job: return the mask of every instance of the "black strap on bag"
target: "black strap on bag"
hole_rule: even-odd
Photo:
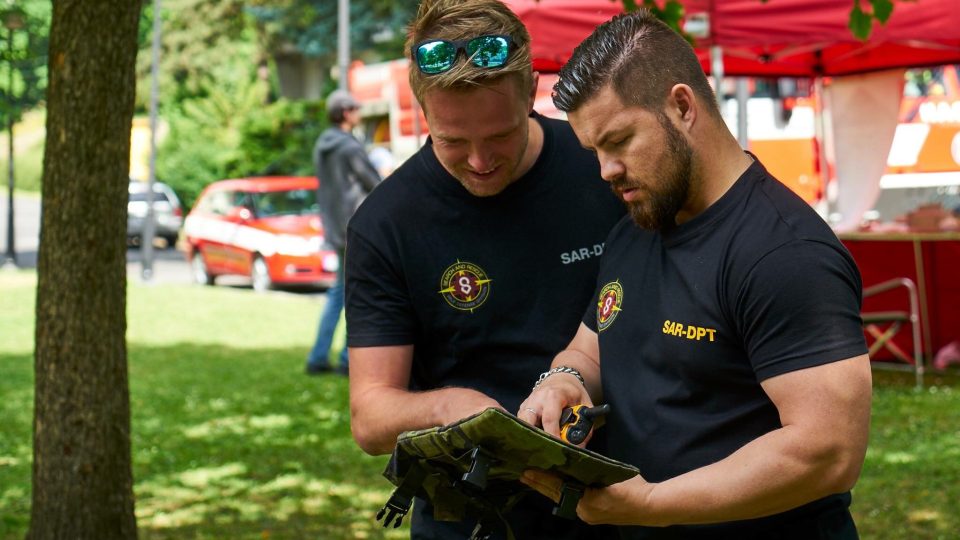
[[[556,516],[567,519],[577,519],[576,508],[585,491],[585,486],[581,483],[568,479],[563,484],[561,490],[561,496],[557,507],[553,509],[552,513]]]
[[[376,516],[377,521],[383,520],[383,527],[388,529],[393,521],[393,528],[398,528],[401,524],[403,518],[409,511],[414,497],[420,489],[427,474],[427,469],[417,460],[413,460],[401,462],[395,452],[391,458],[390,466],[393,466],[398,478],[403,478],[383,508],[380,509]]]

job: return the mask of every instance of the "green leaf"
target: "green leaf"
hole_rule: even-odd
[[[869,14],[863,12],[858,3],[854,3],[853,9],[851,9],[848,27],[856,38],[866,42],[871,32],[873,17]]]
[[[643,0],[643,6],[651,11],[651,13],[670,27],[679,33],[684,34],[680,25],[684,12],[683,7],[678,0],[667,0],[662,9],[657,5],[656,0]],[[628,4],[636,6],[636,3],[632,0],[623,0],[626,9]]]
[[[886,23],[893,11],[894,6],[892,0],[871,0],[871,5],[872,3],[874,17],[882,24]]]
[[[679,27],[679,24],[684,15],[684,9],[681,3],[676,0],[668,0],[664,7],[665,22],[672,26]]]

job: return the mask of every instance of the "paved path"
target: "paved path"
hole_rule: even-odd
[[[13,209],[14,209],[14,230],[15,234],[14,247],[18,266],[26,268],[35,268],[39,243],[40,218],[41,208],[40,198],[38,194],[27,194],[15,193]],[[4,180],[0,196],[0,261],[9,250],[7,243],[8,239],[8,191],[7,184]]]
[[[38,194],[16,192],[14,200],[14,229],[15,235],[14,244],[17,266],[21,268],[37,268],[42,203]],[[181,252],[163,246],[163,241],[159,241],[154,250],[154,277],[152,281],[160,283],[180,283],[187,284],[191,282],[189,266]],[[5,188],[0,196],[0,260],[7,252],[7,193]],[[128,276],[130,280],[141,279],[142,261],[142,251],[136,247],[127,250],[127,260]]]

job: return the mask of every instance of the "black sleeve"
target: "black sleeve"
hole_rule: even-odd
[[[854,357],[867,352],[860,319],[861,285],[859,273],[851,258],[837,247],[818,241],[797,240],[783,245],[764,256],[747,275],[735,303],[737,325],[741,330],[747,354],[760,381],[780,374]]]
[[[403,345],[414,343],[415,338],[415,317],[400,269],[374,243],[369,241],[350,227],[347,236],[345,263],[345,303],[347,323],[347,346],[356,347]]]

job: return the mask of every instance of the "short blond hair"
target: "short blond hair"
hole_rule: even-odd
[[[422,0],[416,16],[410,24],[406,46],[406,53],[410,59],[409,74],[410,85],[418,101],[423,105],[425,94],[432,89],[463,89],[494,84],[503,78],[515,77],[522,95],[527,95],[533,83],[529,33],[517,15],[499,0]],[[509,35],[512,43],[507,63],[502,67],[491,69],[476,66],[459,57],[453,68],[440,74],[426,75],[420,71],[412,54],[412,47],[418,43],[432,38],[452,40],[470,39],[482,35]]]

